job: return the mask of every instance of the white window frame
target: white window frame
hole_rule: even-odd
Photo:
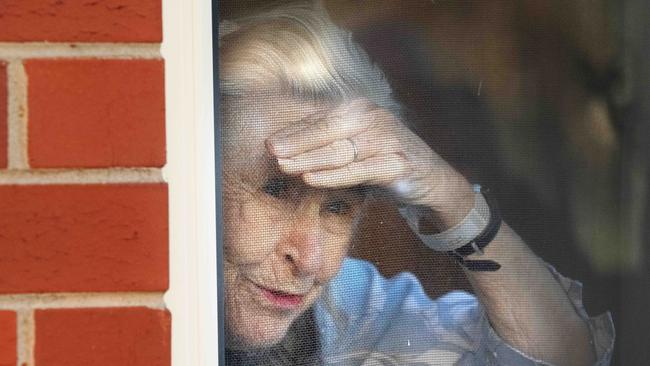
[[[216,238],[215,163],[213,95],[212,32],[212,2],[208,0],[163,0],[163,28],[164,40],[160,49],[165,61],[166,114],[167,122],[167,164],[163,171],[164,176],[169,185],[170,249],[170,289],[165,295],[165,302],[172,314],[172,366],[218,366],[219,355],[218,338],[218,318]]]

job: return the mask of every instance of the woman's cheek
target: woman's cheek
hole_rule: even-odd
[[[337,275],[342,265],[342,264],[350,249],[350,239],[351,235],[344,235],[340,234],[331,236],[327,243],[324,251],[323,266],[318,276],[318,281],[322,283],[329,282],[333,277]]]
[[[224,240],[224,250],[226,258],[231,261],[237,263],[252,263],[264,261],[274,249],[279,237],[279,227],[273,221],[265,210],[265,207],[254,201],[247,202],[232,202],[224,204],[224,223],[225,227]]]

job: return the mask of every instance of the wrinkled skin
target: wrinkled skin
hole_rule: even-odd
[[[270,100],[262,99],[252,103],[248,100],[232,101],[224,113],[224,119],[238,118],[238,128],[226,128],[224,143],[224,170],[225,274],[227,342],[229,348],[248,349],[269,346],[280,341],[294,320],[314,303],[320,294],[324,285],[337,273],[348,249],[356,221],[364,201],[364,196],[354,189],[326,189],[310,187],[298,177],[281,172],[276,160],[266,150],[265,141],[275,131],[326,107],[312,103],[282,101],[282,108],[277,108]],[[284,309],[276,307],[263,296],[259,287],[305,296],[301,304],[297,309]],[[229,107],[236,109],[236,118],[228,112]]]

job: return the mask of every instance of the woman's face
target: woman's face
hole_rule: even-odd
[[[224,140],[224,249],[225,257],[224,270],[226,302],[227,347],[245,349],[268,346],[280,341],[293,321],[313,304],[320,294],[324,285],[337,273],[346,254],[364,199],[363,192],[356,188],[333,190],[315,189],[304,184],[299,176],[288,176],[279,171],[276,162],[266,153],[265,140],[275,132],[312,114],[326,111],[331,105],[277,96],[257,96],[223,100]]]

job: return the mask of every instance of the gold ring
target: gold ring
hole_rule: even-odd
[[[358,158],[359,154],[358,148],[357,145],[352,138],[347,138],[347,140],[351,143],[353,150],[353,162],[356,162]]]

